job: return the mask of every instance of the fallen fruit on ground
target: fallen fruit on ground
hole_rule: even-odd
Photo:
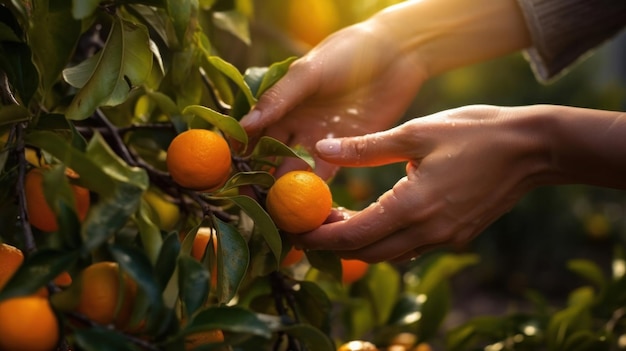
[[[190,129],[179,134],[173,139],[167,150],[166,163],[169,172],[173,180],[183,187],[199,191],[209,191],[217,189],[227,181],[231,171],[231,154],[229,146],[225,139],[219,134],[210,130],[202,129]]]
[[[58,230],[59,228],[55,213],[46,201],[44,194],[43,181],[43,172],[41,168],[33,168],[25,175],[24,188],[26,200],[26,206],[29,223],[36,228],[46,232],[53,232]],[[77,215],[80,221],[84,220],[88,212],[90,205],[90,197],[88,189],[72,184],[71,187],[74,197],[74,201]],[[69,171],[67,173],[72,177],[77,177],[76,173]]]
[[[291,171],[278,178],[268,192],[266,203],[267,210],[277,227],[289,233],[301,233],[310,231],[321,226],[328,217],[332,208],[332,195],[326,182],[311,171]]]
[[[10,298],[0,302],[0,350],[21,351],[49,351],[54,349],[58,342],[59,338],[59,323],[47,299],[37,296],[20,297]]]
[[[119,265],[115,262],[102,261],[92,264],[86,268],[81,272],[80,277],[77,281],[80,285],[80,296],[76,311],[82,314],[94,322],[105,325],[112,324],[121,329],[127,326],[132,313],[137,288],[136,283],[119,269]],[[124,300],[118,303],[120,298]]]
[[[355,260],[341,259],[342,271],[342,280],[343,284],[350,284],[355,282],[365,276],[369,267],[369,263],[359,260]]]

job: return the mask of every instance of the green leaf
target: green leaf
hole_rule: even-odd
[[[278,330],[281,331],[297,339],[303,345],[305,350],[326,351],[332,351],[336,350],[334,343],[329,337],[328,335],[310,325],[304,324],[298,324],[296,325],[284,326]]]
[[[266,136],[262,136],[256,145],[251,155],[253,159],[260,159],[262,158],[279,156],[286,157],[292,157],[299,158],[308,164],[313,170],[315,166],[315,163],[312,157],[303,149],[297,150],[293,149],[276,139]]]
[[[293,294],[298,312],[303,321],[327,333],[330,333],[330,328],[332,308],[332,302],[320,287],[315,282],[303,281],[298,283],[299,289],[295,289]]]
[[[159,285],[156,281],[151,263],[141,250],[135,247],[114,244],[109,246],[109,249],[116,262],[118,262],[123,271],[127,273],[138,285],[146,295],[149,301],[152,310],[155,314],[161,311],[163,306]]]
[[[464,254],[460,255],[450,254],[445,254],[436,258],[435,262],[432,263],[423,276],[418,279],[419,283],[413,287],[409,286],[408,290],[416,294],[423,294],[430,295],[432,291],[438,287],[441,282],[447,281],[455,274],[459,271],[471,265],[476,264],[479,260],[479,256],[472,254]]]
[[[0,70],[4,71],[8,80],[15,91],[17,97],[20,98],[23,105],[28,105],[37,88],[39,80],[38,74],[36,68],[32,62],[32,53],[30,47],[24,43],[6,42],[0,42]]]
[[[188,335],[203,331],[219,329],[225,331],[259,336],[268,339],[271,337],[271,331],[267,325],[254,313],[248,310],[235,306],[231,307],[222,306],[218,307],[211,307],[198,313],[182,331],[184,335]]]
[[[28,30],[29,41],[33,52],[33,58],[40,75],[40,83],[44,95],[46,95],[59,78],[63,69],[66,67],[72,55],[81,33],[81,22],[76,20],[69,11],[62,9],[56,9],[56,12],[48,6],[49,0],[42,0],[33,9],[31,24]],[[79,1],[83,3],[86,1]]]
[[[245,15],[238,11],[225,11],[221,12],[213,12],[213,23],[218,27],[232,34],[246,44],[250,46],[251,42],[249,28],[248,19]]]
[[[594,293],[592,287],[581,287],[570,293],[568,307],[557,312],[552,315],[548,324],[546,331],[546,341],[551,350],[566,350],[564,346],[568,337],[578,330],[585,329],[590,326],[591,318],[590,311],[594,298]]]
[[[405,293],[397,300],[387,323],[393,325],[406,325],[415,323],[422,319],[422,309],[424,304],[428,298],[425,294],[416,295],[411,293]]]
[[[225,134],[242,143],[247,145],[248,140],[246,132],[241,126],[238,121],[233,118],[203,106],[197,105],[192,105],[187,107],[183,110],[183,114],[192,114],[201,118],[219,129]]]
[[[308,260],[312,267],[313,267],[324,273],[329,274],[335,281],[342,282],[342,267],[340,259],[335,253],[331,251],[317,250],[307,250],[305,252]]]
[[[217,295],[219,303],[226,303],[232,300],[235,296],[243,279],[245,276],[250,258],[247,243],[238,231],[233,226],[214,217],[214,223],[216,223],[217,241]]]
[[[0,22],[0,42],[10,42],[21,43],[22,41],[13,30],[12,28],[3,22]]]
[[[34,130],[26,134],[24,138],[26,144],[34,146],[46,151],[81,175],[80,183],[90,189],[97,192],[102,195],[110,193],[115,187],[115,183],[113,179],[104,172],[100,165],[84,153],[76,149],[66,140],[58,134],[50,131],[38,131]]]
[[[249,87],[246,83],[242,75],[235,66],[228,62],[217,56],[210,56],[206,58],[210,64],[234,82],[246,98],[249,105],[252,106],[256,103],[256,99],[253,95]]]
[[[160,230],[156,224],[151,219],[151,209],[149,204],[144,200],[142,200],[135,216],[135,222],[141,238],[142,245],[151,262],[154,264],[156,263],[163,244]]]
[[[583,259],[572,259],[567,264],[568,269],[587,279],[600,289],[603,289],[606,285],[606,280],[603,272],[601,268],[595,263],[591,261]]]
[[[79,247],[81,243],[80,230],[80,222],[76,213],[76,206],[74,193],[69,183],[65,172],[67,168],[62,167],[54,167],[50,170],[46,170],[42,171],[43,182],[43,191],[46,202],[55,214],[59,225],[58,231],[70,248],[75,248]]]
[[[264,75],[259,87],[254,94],[258,98],[268,89],[284,76],[287,72],[290,66],[298,57],[290,57],[282,61],[278,62],[272,64]]]
[[[20,266],[0,292],[0,300],[17,296],[29,295],[36,292],[63,272],[68,270],[77,260],[79,256],[77,251],[61,251],[50,249],[40,249],[29,256]]]
[[[73,330],[73,335],[77,344],[81,350],[88,351],[139,351],[140,349],[132,343],[122,334],[115,330],[111,330],[98,327],[94,327],[90,328],[78,329]]]
[[[275,178],[270,174],[266,172],[260,171],[253,171],[251,172],[239,172],[229,179],[222,188],[221,191],[225,191],[230,189],[247,185],[258,185],[262,187],[268,188],[272,186],[275,180]]]
[[[164,290],[177,267],[177,262],[181,246],[178,233],[174,232],[166,236],[163,242],[159,256],[155,265],[155,270],[158,274],[156,278],[162,291]]]
[[[183,46],[186,33],[191,19],[194,18],[198,9],[198,5],[197,1],[166,0],[166,10],[174,27],[179,45]]]
[[[116,105],[125,101],[131,89],[135,86],[142,84],[149,75],[153,61],[149,43],[149,38],[146,27],[119,19],[114,22],[104,47],[100,52],[78,65],[63,71],[63,76],[67,82],[77,87],[81,88],[66,111],[66,116],[70,119],[81,120],[91,115],[97,107],[104,105]]]
[[[24,107],[20,105],[8,105],[0,107],[0,127],[6,125],[11,125],[19,122],[26,121],[30,119],[30,112]]]
[[[72,0],[72,16],[76,19],[84,19],[92,15],[96,10],[100,4],[100,0]]]
[[[227,198],[243,210],[254,222],[255,228],[261,233],[274,256],[277,262],[280,260],[282,245],[281,237],[274,223],[268,214],[258,202],[247,196],[240,195]]]
[[[370,266],[368,274],[368,278],[364,281],[367,285],[375,319],[375,323],[379,325],[385,322],[389,317],[400,290],[400,276],[398,272],[394,267],[387,263],[379,263]]]
[[[83,224],[83,236],[85,240],[85,249],[89,251],[103,243],[118,230],[123,227],[137,210],[141,200],[141,196],[148,186],[148,177],[145,170],[137,167],[130,167],[111,150],[101,136],[96,133],[91,139],[87,149],[86,155],[90,163],[95,163],[106,175],[109,181],[113,182],[112,186],[100,193],[101,196],[95,206],[92,206],[90,214]],[[92,177],[88,172],[81,172],[82,163],[74,166],[74,162],[68,165],[81,174],[81,179]],[[88,188],[92,189],[91,179],[84,179],[90,181]]]
[[[190,256],[184,255],[179,257],[178,261],[179,273],[179,290],[186,316],[193,316],[196,311],[203,305],[209,295],[210,281],[210,277],[209,273],[202,264]]]

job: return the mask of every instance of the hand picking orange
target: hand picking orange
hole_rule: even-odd
[[[217,189],[227,181],[231,170],[231,154],[229,146],[225,139],[217,133],[207,129],[190,129],[179,134],[173,139],[167,150],[166,165],[174,181],[183,187],[199,191],[209,191]]]
[[[332,206],[332,195],[326,182],[314,173],[309,171],[291,171],[278,178],[268,192],[266,203],[267,210],[277,227],[289,233],[304,233],[317,228],[324,223],[331,212]]]

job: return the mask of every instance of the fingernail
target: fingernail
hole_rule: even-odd
[[[321,153],[321,154],[330,155],[335,155],[340,153],[341,151],[341,141],[338,139],[325,139],[318,141],[316,144],[317,151]]]
[[[260,120],[261,116],[261,112],[258,110],[254,110],[254,109],[242,118],[240,122],[241,126],[245,128],[248,127],[252,126],[257,123]]]

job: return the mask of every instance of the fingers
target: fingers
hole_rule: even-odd
[[[254,135],[270,125],[277,122],[291,110],[314,92],[316,88],[316,82],[313,68],[306,67],[302,60],[298,60],[293,63],[285,76],[278,81],[261,96],[257,103],[249,113],[241,119],[240,123],[245,130],[250,134]]]
[[[408,214],[413,205],[405,199],[401,199],[397,196],[396,191],[402,191],[408,184],[405,177],[395,188],[382,195],[378,201],[359,212],[353,214],[346,219],[326,224],[311,232],[292,236],[296,245],[309,249],[340,250],[355,250],[365,247],[378,241],[388,235],[406,227],[410,220]]]
[[[356,166],[360,167],[369,166],[375,166],[408,160],[416,157],[419,153],[416,141],[401,128],[394,128],[386,131],[354,137],[324,139],[317,142],[316,147],[317,155],[322,159],[328,162],[341,166]]]

